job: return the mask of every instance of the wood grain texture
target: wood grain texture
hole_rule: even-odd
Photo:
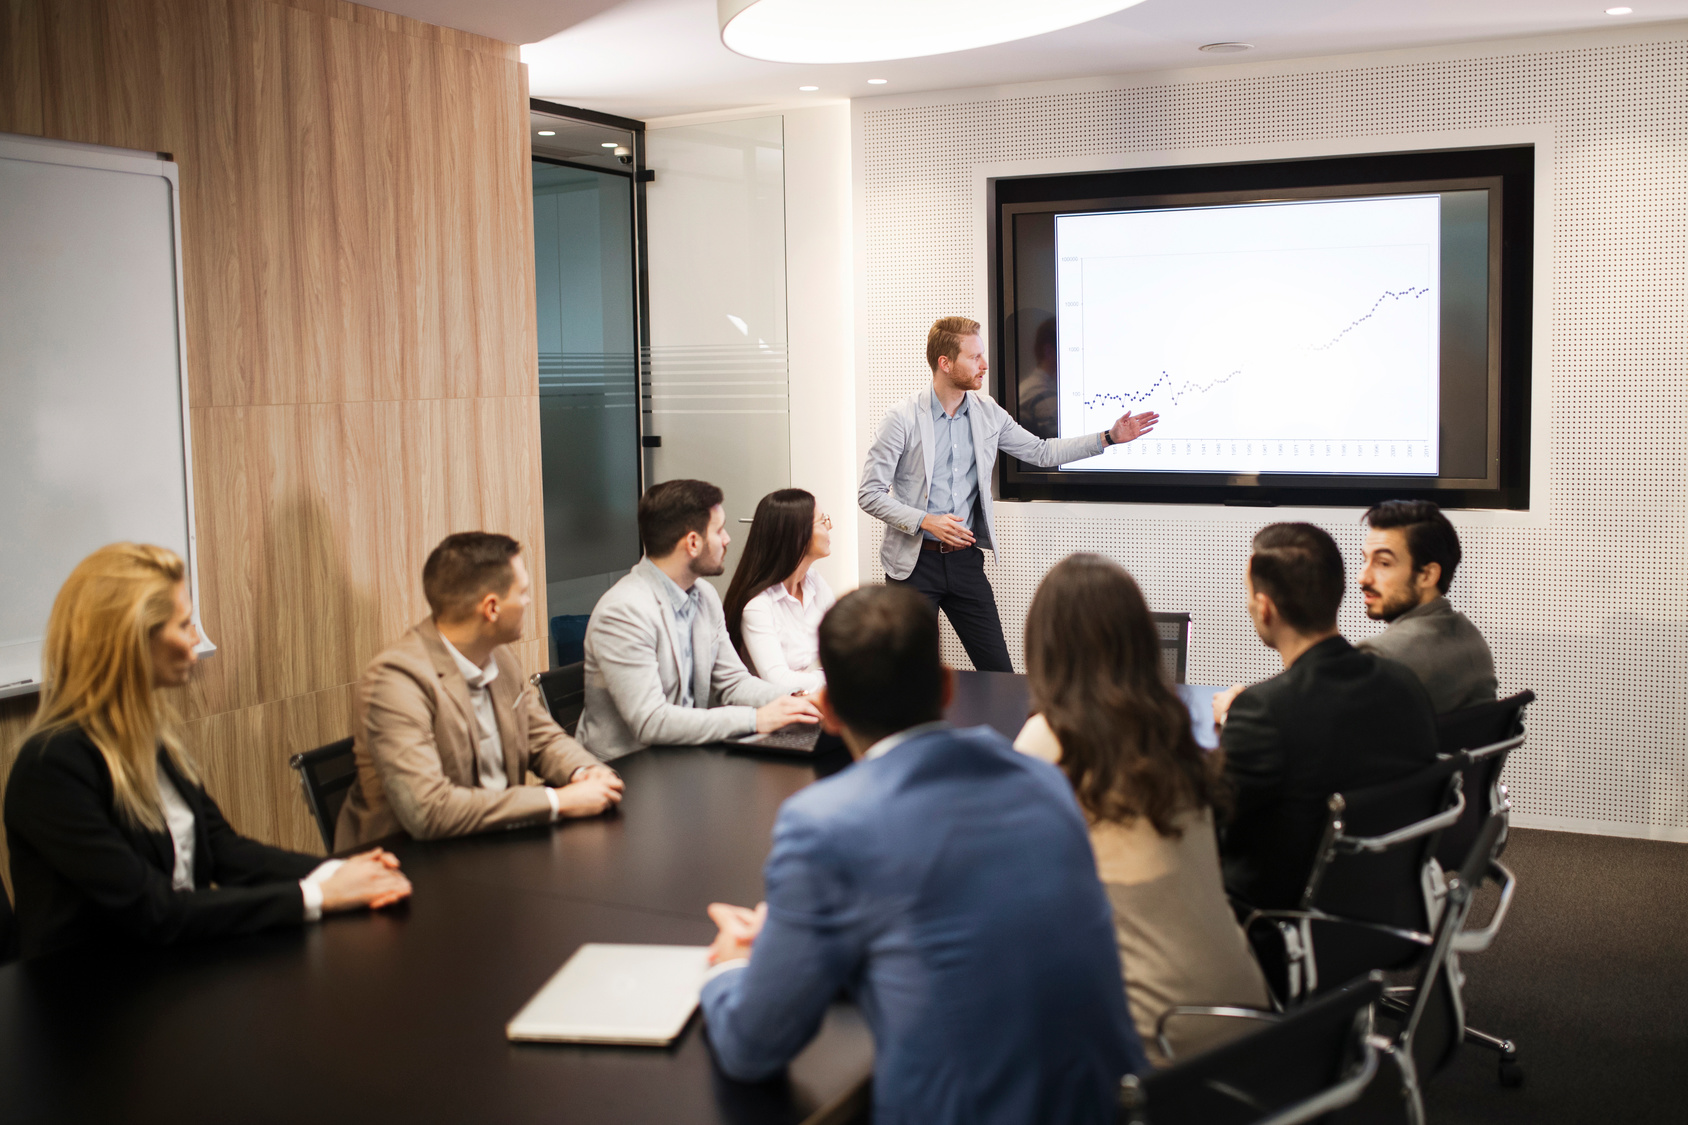
[[[219,648],[182,700],[187,739],[217,798],[240,830],[285,846],[320,851],[287,757],[350,733],[352,686],[369,658],[425,614],[419,575],[428,550],[450,531],[503,530],[526,543],[537,596],[519,653],[530,672],[544,666],[544,571],[526,72],[516,47],[336,0],[8,0],[0,6],[0,131],[170,153],[180,167],[187,356],[203,622]],[[0,784],[32,708],[0,701]]]

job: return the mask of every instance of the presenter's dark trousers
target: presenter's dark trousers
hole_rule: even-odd
[[[904,580],[887,579],[888,584],[905,585],[915,589],[948,618],[975,668],[980,671],[1013,671],[993,593],[983,569],[983,551],[975,546],[952,552],[922,549],[913,572]]]

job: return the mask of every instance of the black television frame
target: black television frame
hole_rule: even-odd
[[[1018,417],[1018,356],[1011,224],[1015,215],[1060,204],[1062,213],[1185,206],[1195,202],[1243,202],[1396,193],[1478,186],[1490,189],[1490,245],[1489,342],[1491,370],[1499,373],[1491,399],[1490,428],[1500,456],[1491,479],[1474,478],[1457,485],[1426,486],[1422,477],[1345,478],[1339,486],[1322,474],[1180,474],[1181,484],[1167,484],[1165,473],[1068,473],[1031,466],[1002,453],[997,468],[997,495],[1002,499],[1088,502],[1363,507],[1390,498],[1427,498],[1446,508],[1525,510],[1529,508],[1535,149],[1527,145],[1208,165],[1190,165],[1095,172],[995,178],[988,183],[992,391],[1010,414]]]

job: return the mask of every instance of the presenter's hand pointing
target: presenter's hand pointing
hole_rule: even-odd
[[[1154,412],[1145,412],[1135,415],[1128,412],[1117,420],[1110,429],[1110,435],[1114,444],[1123,444],[1134,440],[1150,432],[1159,420],[1158,414]]]
[[[971,546],[975,541],[975,537],[961,520],[953,514],[925,515],[920,525],[923,530],[931,532],[941,543],[956,548]]]

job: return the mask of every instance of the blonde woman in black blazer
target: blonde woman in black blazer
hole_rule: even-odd
[[[44,684],[40,709],[10,774],[4,810],[22,955],[28,957],[69,948],[124,944],[163,945],[313,921],[326,912],[387,906],[411,893],[395,857],[377,849],[345,861],[329,861],[268,846],[238,835],[227,823],[180,744],[165,689],[186,685],[195,664],[198,639],[180,557],[162,548],[124,543],[104,547],[80,563],[54,601],[43,654]]]

